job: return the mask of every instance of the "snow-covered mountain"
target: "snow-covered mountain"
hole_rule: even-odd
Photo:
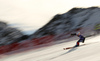
[[[96,33],[95,30],[96,28],[94,27],[98,24],[100,24],[100,8],[98,7],[91,7],[89,8],[73,8],[67,12],[63,14],[58,14],[53,17],[50,21],[51,22],[49,22],[44,26],[37,31],[33,34],[32,33],[31,38],[37,38],[49,35],[58,35],[56,36],[60,35],[64,35],[65,37],[64,33],[65,34],[69,35],[67,34],[79,31],[86,36],[93,35]]]
[[[18,52],[26,51],[27,50],[34,49],[42,47],[49,46],[53,45],[58,44],[69,41],[74,41],[72,40],[76,41],[74,40],[78,38],[74,37],[73,37],[69,34],[74,33],[79,31],[86,37],[94,35],[99,34],[100,30],[100,8],[98,7],[91,7],[89,8],[73,8],[69,11],[63,14],[58,14],[53,17],[50,21],[49,23],[48,23],[44,26],[38,30],[33,34],[28,38],[30,39],[25,40],[15,43],[9,45],[3,46],[0,47],[0,54],[5,54],[5,53],[9,54],[7,53],[12,54]],[[24,38],[26,37],[22,37],[22,39]],[[64,40],[65,39],[67,40]],[[12,52],[13,51],[15,52]],[[10,53],[11,52],[13,53]]]
[[[21,41],[21,38],[25,35],[21,32],[22,31],[18,29],[10,26],[9,27],[8,23],[1,21],[0,22],[0,46],[11,44],[15,42]]]

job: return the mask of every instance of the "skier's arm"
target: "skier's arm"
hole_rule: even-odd
[[[75,33],[74,33],[70,35],[72,35],[73,36],[77,34]]]

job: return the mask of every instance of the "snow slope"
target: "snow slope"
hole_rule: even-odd
[[[87,45],[76,48],[67,50],[63,50],[64,46],[65,47],[73,46],[76,42],[77,41],[74,41],[62,43],[57,44],[52,46],[40,48],[40,49],[33,50],[17,54],[10,55],[8,58],[8,56],[4,58],[0,59],[0,61],[100,61],[100,56],[99,58],[100,54],[100,39],[99,41],[100,36],[99,34],[99,36],[91,37],[87,39],[86,40],[85,44]]]

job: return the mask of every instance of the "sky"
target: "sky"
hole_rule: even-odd
[[[0,20],[8,22],[10,24],[19,24],[17,25],[12,25],[18,27],[23,30],[36,30],[40,28],[52,19],[54,15],[59,14],[65,13],[66,12],[74,7],[87,7],[96,6],[100,6],[100,0],[0,0]]]

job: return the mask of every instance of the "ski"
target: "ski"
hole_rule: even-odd
[[[75,46],[71,47],[63,48],[63,50],[71,49],[72,48],[77,48]],[[77,46],[80,47],[85,45],[87,44],[82,44],[84,45]]]

